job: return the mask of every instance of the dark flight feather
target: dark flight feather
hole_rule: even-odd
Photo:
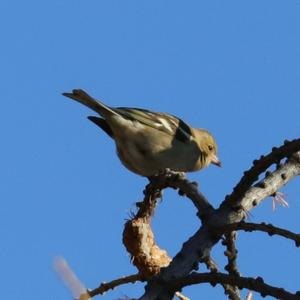
[[[105,119],[93,116],[90,116],[87,118],[99,127],[108,135],[112,138],[113,138],[113,133],[111,129]]]

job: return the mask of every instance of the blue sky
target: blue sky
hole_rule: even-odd
[[[216,136],[223,168],[210,167],[189,177],[200,182],[201,189],[214,205],[218,206],[253,160],[285,140],[299,137],[300,87],[300,1],[283,1],[189,1],[99,0],[81,1],[77,0],[29,1],[2,0],[0,4],[0,23],[1,41],[0,70],[2,106],[0,122],[1,134],[1,161],[0,258],[1,298],[10,300],[21,299],[71,299],[71,295],[53,271],[52,262],[55,255],[63,255],[87,287],[94,288],[102,281],[106,281],[135,272],[121,241],[123,225],[136,201],[140,200],[146,180],[127,171],[118,160],[113,142],[85,118],[92,113],[86,108],[63,97],[61,93],[80,86],[110,105],[141,107],[174,114],[196,127],[208,128]],[[300,253],[291,242],[278,238],[256,234],[240,233],[238,242],[240,271],[244,276],[263,276],[268,283],[285,287],[291,291],[297,291],[299,274]],[[153,224],[158,243],[172,254],[176,253],[182,244],[199,226],[192,204],[172,191],[167,191],[154,219]],[[270,199],[252,212],[251,222],[265,221],[299,232],[299,187],[296,179],[283,189],[291,208],[279,208],[273,214]],[[184,293],[193,299],[224,299],[222,289],[203,285],[186,289]],[[121,286],[101,299],[116,299],[125,295],[136,297],[143,293],[143,284]],[[212,254],[222,270],[224,262],[222,245],[218,245]]]

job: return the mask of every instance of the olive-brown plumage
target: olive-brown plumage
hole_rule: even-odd
[[[76,89],[69,93],[62,94],[87,106],[99,114],[101,118],[92,116],[88,118],[102,129],[115,141],[118,155],[123,164],[131,171],[143,176],[152,176],[163,170],[168,168],[174,171],[187,172],[197,171],[207,166],[211,163],[220,166],[221,164],[217,156],[217,146],[214,138],[207,130],[193,128],[177,117],[164,113],[159,113],[150,111],[143,109],[121,107],[117,108],[110,107],[101,102],[96,100],[80,89]]]

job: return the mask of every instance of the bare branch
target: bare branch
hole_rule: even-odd
[[[262,279],[244,278],[238,276],[239,272],[236,267],[236,252],[232,230],[259,230],[274,234],[281,235],[294,240],[298,247],[300,236],[293,233],[270,225],[262,224],[240,223],[246,212],[258,205],[265,198],[273,194],[295,176],[300,174],[300,152],[294,152],[300,148],[300,140],[296,140],[278,148],[274,148],[270,154],[254,162],[254,166],[245,174],[230,196],[226,198],[219,209],[215,210],[201,193],[197,189],[197,184],[188,181],[182,174],[168,171],[152,178],[144,191],[145,197],[143,202],[138,204],[139,210],[134,219],[126,222],[123,238],[124,243],[132,256],[134,264],[139,268],[139,274],[124,277],[114,280],[109,283],[102,283],[97,289],[83,292],[84,299],[102,294],[118,285],[151,279],[146,287],[146,294],[140,299],[171,299],[175,293],[182,299],[187,299],[177,290],[181,290],[184,286],[204,282],[209,282],[213,284],[222,284],[231,299],[239,299],[239,295],[236,291],[236,287],[241,288],[247,288],[259,292],[264,296],[268,295],[285,299],[300,299],[300,292],[292,294],[282,289],[273,287],[265,284]],[[191,199],[198,211],[198,215],[203,223],[199,230],[184,244],[182,249],[175,257],[172,262],[167,253],[156,245],[150,224],[158,199],[161,195],[162,188],[171,187],[179,190],[179,195],[186,195]],[[198,263],[209,257],[210,250],[220,239],[225,229],[227,233],[227,255],[229,259],[227,270],[233,274],[228,275],[220,273],[205,273],[201,274],[195,273],[188,275],[192,270],[198,268]],[[253,186],[251,186],[257,179],[259,174],[273,163],[277,163],[277,169],[273,172],[268,172],[265,178]],[[289,158],[283,165],[279,164],[283,157]],[[152,276],[160,272],[159,276]]]
[[[300,234],[297,234],[285,229],[280,228],[272,225],[272,224],[261,223],[259,224],[255,223],[241,222],[237,222],[239,223],[234,223],[226,225],[223,228],[225,232],[228,232],[238,230],[243,230],[247,232],[258,231],[265,232],[269,234],[270,236],[274,235],[278,235],[294,241],[296,245],[296,247],[300,247]]]
[[[227,248],[223,255],[227,256],[228,262],[229,263],[225,266],[225,270],[230,274],[233,275],[240,276],[240,273],[237,267],[237,252],[238,252],[235,246],[236,234],[238,234],[234,231],[225,234],[225,238],[222,243]],[[225,291],[229,292],[229,297],[231,297],[231,299],[240,299],[240,293],[239,288],[235,285],[236,286],[225,285]]]
[[[236,234],[235,230],[230,232],[227,232],[225,235],[225,240],[221,243],[226,246],[227,250],[224,253],[225,255],[228,259],[228,263],[225,267],[225,270],[228,271],[229,274],[233,275],[240,276],[240,273],[237,267],[237,252],[238,252],[235,246]]]
[[[202,283],[211,283],[213,286],[217,284],[222,284],[237,285],[241,289],[246,288],[253,291],[260,293],[262,297],[268,296],[272,296],[278,299],[291,300],[300,300],[300,291],[294,294],[287,291],[282,288],[273,287],[265,283],[262,278],[258,277],[256,279],[248,277],[244,277],[229,275],[222,273],[195,273],[195,272],[185,277],[176,279],[170,281],[170,287],[177,290],[187,286]]]
[[[225,294],[229,296],[227,297],[232,300],[241,300],[239,290],[234,286],[233,286],[226,284],[222,284]],[[219,272],[218,268],[216,264],[210,256],[209,256],[205,258],[200,262],[203,262],[211,272],[211,273],[215,273]]]
[[[294,153],[300,149],[300,139],[296,139],[292,141],[285,141],[283,145],[279,148],[273,147],[271,152],[265,156],[261,156],[260,159],[253,161],[253,166],[249,170],[245,171],[243,176],[237,185],[235,186],[231,195],[226,196],[224,204],[229,202],[234,203],[239,199],[243,198],[245,194],[248,190],[258,179],[259,175],[268,169],[274,162],[278,166],[280,165],[280,161],[284,158],[290,158]]]
[[[117,287],[117,286],[129,283],[134,283],[138,281],[144,281],[139,274],[135,274],[133,275],[125,276],[112,281],[107,283],[105,282],[101,283],[98,287],[92,290],[89,290],[88,293],[90,297],[93,297],[97,295],[102,295],[109,290],[111,290]]]
[[[184,173],[180,173],[169,170],[165,170],[165,171],[158,175],[159,176],[154,176],[150,178],[150,182],[146,189],[147,190],[157,189],[161,190],[168,187],[179,190],[179,195],[184,195],[188,197],[192,202],[198,211],[198,217],[202,218],[209,213],[214,210],[212,206],[202,193],[198,190],[198,186],[197,182],[192,182],[187,179],[186,178]]]
[[[205,264],[208,270],[209,270],[213,273],[219,272],[218,267],[216,263],[211,257],[212,256],[209,256],[205,257],[200,261]]]
[[[242,207],[243,210],[248,211],[252,209],[256,206],[263,200],[268,197],[274,194],[288,182],[300,173],[300,151],[295,153],[290,159],[278,168],[273,172],[267,172],[265,179],[261,181],[254,186],[248,189],[248,190],[245,194],[235,205]]]
[[[92,290],[87,290],[87,295],[92,298],[93,297],[98,295],[102,295],[108,291],[113,289],[121,285],[127,284],[130,283],[136,283],[137,281],[144,282],[145,280],[139,274],[135,274],[133,275],[125,276],[111,281],[107,283],[106,282],[102,282],[98,287]],[[181,300],[189,300],[189,298],[188,298],[181,293],[176,291],[175,295]]]
[[[255,162],[253,167],[245,175],[235,189],[232,197],[227,197],[218,210],[214,211],[212,210],[208,219],[192,237],[188,241],[184,243],[182,249],[173,259],[167,268],[163,268],[158,276],[149,281],[145,289],[146,293],[140,299],[144,300],[153,299],[172,299],[174,294],[168,287],[169,282],[177,278],[182,278],[188,275],[190,272],[198,267],[198,262],[209,255],[211,249],[221,238],[222,232],[217,232],[216,228],[232,223],[239,222],[245,217],[245,211],[249,211],[261,202],[265,198],[273,194],[290,180],[294,177],[300,174],[300,151],[300,139],[287,143],[278,149],[274,147],[271,154],[267,155],[266,158],[261,158],[260,162]],[[267,174],[266,178],[254,186],[250,187],[257,179],[259,174],[274,163],[278,163],[284,156],[289,158],[283,165],[278,167],[273,173]]]

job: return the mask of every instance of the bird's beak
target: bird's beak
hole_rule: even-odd
[[[222,167],[221,161],[219,159],[214,153],[211,157],[211,163],[219,167]]]

